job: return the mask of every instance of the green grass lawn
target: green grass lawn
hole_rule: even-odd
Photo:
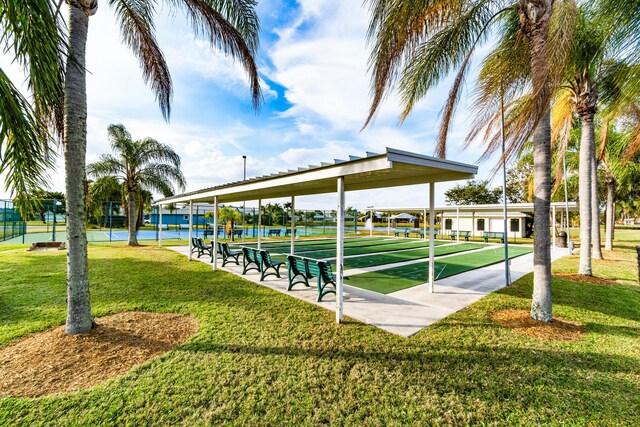
[[[407,339],[355,321],[336,326],[333,313],[220,271],[213,273],[210,267],[198,262],[188,263],[183,255],[151,246],[133,249],[102,243],[90,245],[91,288],[94,312],[98,316],[126,310],[145,310],[193,314],[201,326],[195,336],[178,348],[100,386],[84,391],[38,399],[0,398],[0,424],[13,426],[60,425],[354,425],[358,426],[403,425],[638,425],[640,406],[640,288],[635,281],[635,251],[630,246],[615,253],[615,262],[595,263],[596,273],[622,278],[624,285],[606,286],[554,279],[554,314],[586,324],[588,333],[581,342],[555,343],[522,336],[489,321],[490,312],[506,308],[529,309],[532,286],[532,275],[527,275],[508,288],[495,293]],[[0,346],[27,334],[64,323],[65,315],[65,254],[56,252],[26,253],[24,245],[0,245]],[[577,257],[555,264],[575,271]]]
[[[428,282],[428,262],[420,262],[412,264],[375,271],[351,276],[345,284],[381,293],[387,294]],[[479,268],[498,263],[504,260],[504,249],[500,246],[496,246],[491,249],[465,254],[456,255],[435,261],[436,280],[448,277]],[[509,259],[532,252],[532,248],[520,246],[509,246]]]

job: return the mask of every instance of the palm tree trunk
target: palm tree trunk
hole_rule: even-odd
[[[91,329],[93,324],[90,301],[86,227],[86,210],[84,188],[86,177],[85,167],[86,149],[86,127],[87,113],[85,64],[86,46],[89,16],[82,10],[74,6],[69,6],[69,25],[68,56],[65,73],[64,102],[64,140],[65,186],[67,201],[67,310],[66,333],[71,335],[85,332]]]
[[[595,153],[595,144],[594,142],[591,170],[591,200],[592,222],[592,257],[595,259],[603,259],[601,242],[600,221],[599,201],[598,194],[597,167],[597,161]]]
[[[129,191],[128,194],[128,246],[138,246],[137,235],[136,230],[137,232],[136,225],[137,220],[136,209],[136,191]]]
[[[592,209],[591,198],[592,192],[591,188],[592,182],[591,168],[593,163],[592,160],[594,148],[594,129],[593,116],[589,114],[581,115],[582,128],[579,159],[579,199],[580,221],[580,253],[579,274],[584,275],[592,275],[592,266],[591,262],[592,250]]]
[[[548,23],[552,12],[552,2],[533,4],[527,2],[521,8],[521,18],[529,21],[525,24],[529,30],[532,77],[533,87],[540,91],[536,95],[539,103],[544,102],[541,106],[543,113],[537,125],[533,136],[534,176],[534,269],[532,302],[530,315],[534,319],[546,322],[552,321],[551,274],[550,237],[551,155],[550,144],[551,136],[550,127],[549,88],[547,54],[546,44]],[[541,13],[531,14],[531,10],[539,8]]]
[[[614,221],[615,211],[614,199],[615,195],[615,179],[609,178],[607,181],[607,191],[606,214],[606,236],[605,249],[611,251],[612,249],[612,244],[614,237],[614,229],[615,225]]]

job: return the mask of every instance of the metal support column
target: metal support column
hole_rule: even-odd
[[[295,248],[295,196],[291,196],[291,219],[290,250],[290,254],[294,256]]]
[[[426,207],[423,211],[423,227],[424,241],[427,241],[427,211]]]
[[[193,201],[189,201],[189,231],[188,235],[189,239],[189,251],[188,258],[190,262],[192,259],[192,254],[193,244],[192,240],[193,234]]]
[[[212,251],[212,257],[213,271],[217,270],[217,257],[218,253],[217,249],[218,239],[218,200],[217,196],[214,196],[214,227]]]
[[[158,213],[159,211],[158,220],[158,238],[159,246],[161,249],[162,245],[162,206],[160,203],[158,206]]]
[[[369,234],[371,238],[373,235],[373,210],[370,210],[370,232]]]
[[[552,204],[552,217],[553,219],[551,224],[552,228],[551,233],[552,231],[552,245],[555,250],[556,247],[556,234],[555,230],[556,226],[556,217],[557,219],[556,212],[556,206]]]
[[[257,232],[258,236],[257,246],[260,251],[261,248],[261,227],[262,211],[261,206],[262,208],[262,201],[260,198],[258,201],[258,228]]]
[[[435,203],[434,204],[435,194],[435,183],[430,183],[429,186],[429,255],[428,271],[429,279],[429,293],[434,293],[435,271],[435,266],[434,255],[435,245],[434,240],[435,234],[435,213],[434,209]]]
[[[460,236],[460,210],[458,206],[456,208],[456,219],[457,225],[456,223],[457,231],[456,242],[459,242]]]
[[[337,236],[336,259],[336,322],[341,323],[343,319],[343,258],[344,252],[343,248],[344,244],[344,228],[345,212],[344,177],[338,177],[337,182],[338,203],[337,204]]]

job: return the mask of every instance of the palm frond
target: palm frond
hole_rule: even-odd
[[[185,11],[196,34],[204,37],[211,45],[241,63],[248,75],[253,107],[259,109],[263,100],[261,91],[259,74],[255,60],[258,41],[259,23],[253,8],[253,2],[249,0],[224,1],[220,0],[164,0],[173,6]],[[239,24],[239,28],[234,27],[233,23]],[[228,21],[222,13],[226,14]]]
[[[45,187],[49,178],[47,170],[54,166],[53,157],[55,153],[50,148],[51,139],[48,133],[42,131],[37,119],[36,114],[29,103],[20,92],[12,83],[2,69],[0,69],[0,122],[0,173],[5,173],[5,189],[16,195],[18,200],[28,201],[27,195],[39,188]],[[21,204],[20,208],[23,214],[28,208],[28,204]]]
[[[371,53],[369,59],[369,69],[372,74],[371,87],[372,102],[363,129],[370,123],[387,93],[395,84],[401,70],[417,46],[425,42],[428,37],[446,27],[452,20],[465,6],[466,2],[459,0],[452,1],[440,0],[419,0],[411,1],[389,0],[369,0],[371,16],[368,32],[368,40],[371,47]]]
[[[109,0],[109,4],[114,7],[119,23],[123,42],[130,47],[138,58],[145,83],[149,84],[158,102],[164,118],[168,120],[170,115],[172,94],[173,94],[171,77],[163,54],[156,41],[154,23],[155,1],[129,0]]]
[[[62,135],[62,97],[64,61],[64,50],[65,40],[60,36],[64,34],[63,22],[56,15],[51,1],[45,0],[20,1],[12,0],[0,0],[0,45],[5,53],[10,53],[16,62],[25,72],[27,76],[27,84],[33,98],[33,110],[41,133],[46,133],[50,127],[60,136]]]
[[[126,166],[117,158],[109,154],[102,154],[98,161],[87,165],[87,175],[92,178],[98,179],[108,177],[116,177],[124,179],[127,171]]]

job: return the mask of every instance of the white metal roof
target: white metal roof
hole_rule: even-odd
[[[469,179],[477,173],[477,166],[390,148],[386,148],[385,153],[379,154],[367,152],[365,157],[349,156],[349,160],[335,159],[333,163],[323,163],[286,171],[212,187],[155,201],[158,204],[193,202],[212,202],[217,195],[219,204],[247,200],[265,199],[337,192],[336,181],[338,177],[343,176],[345,181],[345,190],[350,191]]]
[[[455,213],[458,209],[462,212],[494,212],[503,210],[503,204],[478,204],[476,205],[452,205],[438,206],[433,209],[438,213]],[[373,207],[365,209],[368,211],[372,210],[375,212],[422,212],[430,210],[427,205],[422,207]],[[533,213],[534,207],[534,203],[508,203],[507,208],[508,212],[512,212]],[[565,210],[565,202],[551,202],[551,208],[555,207],[558,213]],[[574,212],[580,211],[576,202],[568,202],[569,211]]]

